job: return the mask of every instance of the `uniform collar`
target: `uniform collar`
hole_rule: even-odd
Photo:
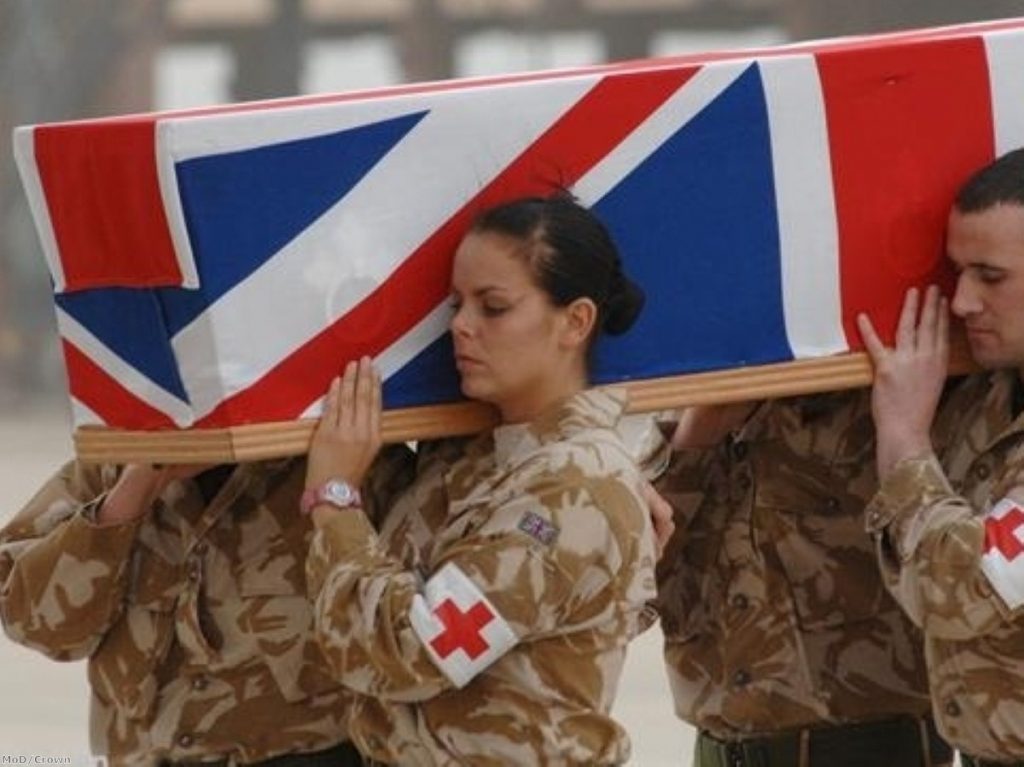
[[[522,458],[548,443],[570,438],[584,431],[596,428],[614,429],[625,409],[627,401],[627,392],[620,388],[596,388],[580,392],[552,406],[529,423],[497,426],[493,432],[495,462],[498,467],[505,467],[519,463]]]
[[[1012,414],[1014,390],[1017,383],[1018,370],[1013,369],[1004,369],[991,372],[988,376],[985,412],[988,419],[988,431],[991,436],[990,444],[997,442],[1008,436],[1024,431],[1024,413],[1019,414],[1015,419]]]

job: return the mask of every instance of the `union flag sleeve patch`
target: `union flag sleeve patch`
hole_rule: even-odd
[[[995,590],[1011,610],[1024,605],[1024,509],[1016,501],[1005,497],[991,508],[984,520],[985,534],[981,564],[981,568]]]
[[[415,595],[410,611],[411,625],[433,661],[457,688],[461,688],[513,647],[518,641],[516,634],[470,578],[456,564],[448,563],[427,581],[423,594]]]

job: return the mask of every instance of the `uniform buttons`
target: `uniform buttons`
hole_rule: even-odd
[[[868,515],[868,521],[871,526],[875,527],[880,523],[881,519],[881,514],[876,510],[872,510]]]
[[[200,542],[195,545],[194,549],[195,555],[201,556],[205,554],[207,550],[207,544],[204,542]]]
[[[193,745],[194,741],[193,737],[188,734],[183,734],[178,737],[177,742],[180,747],[185,748],[189,748]]]
[[[743,594],[737,594],[731,598],[731,603],[734,608],[738,610],[745,610],[749,605],[748,598]]]
[[[735,672],[733,676],[733,682],[736,687],[745,687],[751,680],[749,672],[744,669],[740,669]]]
[[[946,714],[952,717],[957,717],[962,713],[959,705],[955,699],[949,699],[944,706],[944,710]]]
[[[200,569],[198,563],[194,563],[189,566],[187,574],[188,579],[194,582],[199,580],[200,576]]]
[[[192,686],[194,690],[198,691],[202,691],[208,688],[209,683],[209,679],[205,676],[198,676],[193,679]]]
[[[976,478],[982,481],[987,480],[991,473],[990,467],[984,463],[979,463],[973,468],[973,472]]]

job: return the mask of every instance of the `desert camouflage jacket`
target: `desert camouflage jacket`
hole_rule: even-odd
[[[654,595],[654,550],[647,509],[638,493],[640,475],[614,428],[625,400],[618,393],[596,390],[578,395],[533,424],[505,426],[466,445],[439,444],[421,451],[417,482],[392,508],[378,534],[360,511],[341,511],[316,534],[307,567],[319,640],[337,677],[360,694],[350,727],[357,746],[376,760],[396,765],[607,765],[624,763],[630,751],[626,733],[608,715],[628,641],[639,630],[645,605]]]
[[[1011,402],[1016,372],[1005,372],[967,377],[941,406],[934,433],[939,453],[903,462],[886,479],[869,510],[868,525],[878,538],[880,558],[888,585],[908,614],[923,628],[927,644],[930,680],[939,727],[950,743],[979,758],[1024,761],[1024,415],[1013,419]]]
[[[763,402],[739,431],[714,450],[679,450],[658,487],[676,508],[677,531],[658,566],[659,604],[665,638],[665,657],[678,717],[720,738],[732,739],[802,727],[870,720],[902,714],[923,715],[929,708],[920,635],[883,588],[871,540],[863,528],[864,508],[876,489],[873,432],[867,390]]]
[[[223,757],[247,763],[287,752],[319,750],[345,739],[346,697],[327,669],[312,636],[312,610],[306,594],[304,563],[312,532],[311,523],[296,512],[306,469],[302,460],[238,466],[207,505],[194,481],[171,482],[147,516],[126,525],[99,528],[89,520],[118,476],[116,468],[67,464],[0,533],[0,614],[7,635],[58,660],[88,658],[93,749],[118,764],[151,765],[163,759],[186,760]]]

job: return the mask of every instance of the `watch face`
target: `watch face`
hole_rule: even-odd
[[[355,494],[352,488],[346,483],[342,481],[334,480],[327,483],[324,489],[325,499],[336,505],[342,506],[353,505],[355,498]]]

